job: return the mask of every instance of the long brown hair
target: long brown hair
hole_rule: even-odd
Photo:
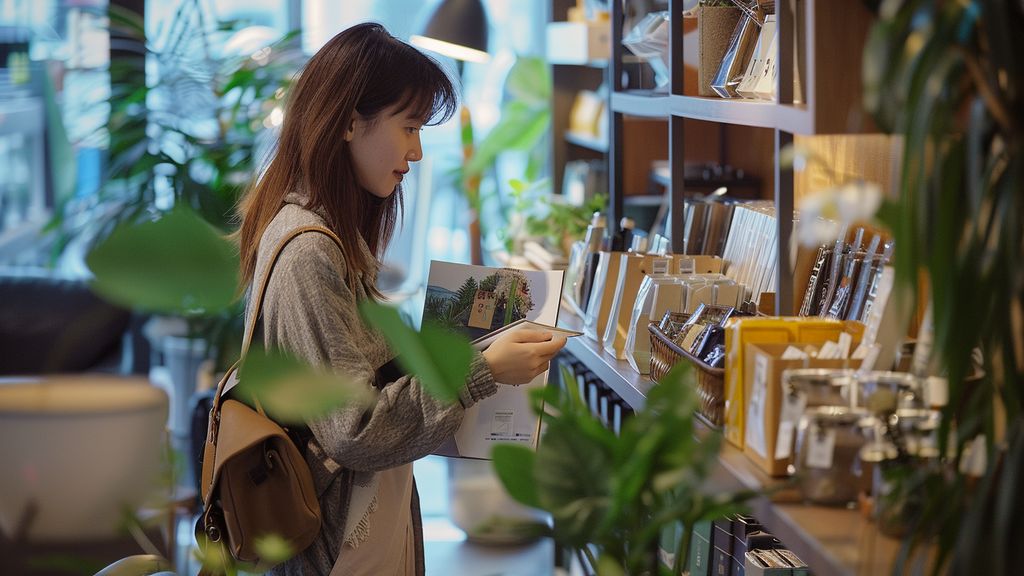
[[[260,237],[281,207],[287,192],[302,191],[309,199],[306,208],[324,210],[328,226],[341,238],[349,269],[346,281],[352,286],[358,273],[373,270],[391,238],[402,204],[402,188],[382,201],[358,185],[349,146],[342,136],[353,121],[353,111],[370,120],[392,105],[429,125],[446,122],[458,108],[457,95],[451,81],[435,60],[392,36],[381,24],[363,23],[346,29],[327,42],[304,66],[288,97],[281,133],[274,153],[262,177],[255,180],[239,204],[241,224],[237,237],[240,249],[242,290],[254,279]],[[367,258],[358,247],[358,236],[364,238],[374,258]],[[368,286],[373,296],[381,296],[375,286]]]

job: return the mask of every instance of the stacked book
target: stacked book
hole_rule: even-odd
[[[758,201],[735,205],[728,229],[722,255],[726,263],[725,275],[748,288],[747,300],[758,302],[762,293],[775,291],[777,282],[777,245],[776,214],[774,204],[770,201]]]
[[[684,253],[691,255],[712,255],[723,256],[726,243],[736,203],[730,200],[718,200],[714,201],[686,201],[684,209]]]

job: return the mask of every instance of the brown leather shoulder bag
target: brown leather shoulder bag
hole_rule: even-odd
[[[249,331],[242,346],[242,359],[231,368],[220,382],[212,406],[203,457],[201,489],[204,509],[196,525],[196,536],[206,559],[203,574],[231,564],[257,572],[267,571],[277,563],[261,556],[258,542],[268,536],[282,539],[293,553],[301,552],[315,540],[321,527],[321,513],[311,474],[302,454],[286,431],[266,415],[258,400],[253,398],[254,409],[239,400],[222,398],[237,382],[237,369],[247,353],[258,321],[271,271],[287,243],[304,232],[326,233],[341,249],[341,242],[334,233],[320,226],[309,226],[294,229],[278,244],[254,295],[256,299],[248,325]]]

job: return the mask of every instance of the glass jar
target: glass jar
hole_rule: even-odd
[[[865,444],[860,448],[859,459],[860,491],[865,495],[870,496],[875,491],[873,487],[875,470],[886,462],[896,459],[899,453],[895,444],[885,434],[885,422],[877,416],[869,416],[862,419],[858,424],[865,439]]]
[[[853,369],[802,368],[804,369],[789,369],[782,372],[781,379],[783,390],[788,394],[800,394],[805,398],[804,406],[808,407],[825,406],[849,406],[854,373]]]
[[[898,409],[925,408],[920,380],[913,375],[908,373],[885,371],[867,371],[856,374],[856,391],[853,396],[856,402],[855,407],[866,409],[876,414],[890,414]]]
[[[858,424],[866,414],[862,411],[842,406],[821,406],[806,409],[800,421],[797,438],[796,469],[801,494],[805,501],[818,504],[846,506],[856,502],[859,488],[859,454],[865,438],[860,434]]]

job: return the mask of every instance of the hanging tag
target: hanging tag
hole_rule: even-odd
[[[802,394],[789,394],[783,389],[783,402],[781,410],[779,430],[776,441],[775,450],[775,459],[780,460],[790,458],[792,451],[794,432],[806,405],[806,397]]]
[[[808,445],[808,453],[805,461],[807,468],[828,469],[832,467],[836,433],[834,429],[830,429],[822,431],[817,431],[809,432]]]
[[[651,276],[663,276],[669,274],[669,267],[671,260],[670,258],[656,258],[652,260],[651,269],[652,267]]]

